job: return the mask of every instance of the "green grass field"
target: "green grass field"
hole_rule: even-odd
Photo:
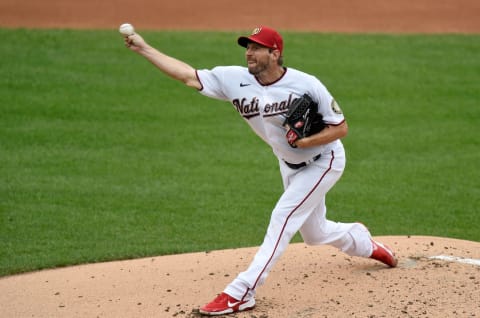
[[[116,31],[0,30],[0,160],[0,276],[45,268],[91,262],[256,245],[261,244],[271,210],[282,191],[276,160],[268,147],[256,137],[229,104],[209,99],[163,75],[145,60],[124,48],[122,39]],[[361,221],[369,226],[374,235],[432,235],[480,241],[479,220],[480,188],[480,89],[480,36],[444,35],[345,35],[284,32],[286,65],[313,73],[322,80],[340,103],[350,125],[350,133],[344,140],[348,155],[346,172],[327,198],[330,220]],[[235,44],[237,33],[143,32],[144,37],[156,47],[199,68],[208,68],[218,65],[244,65],[244,50]]]

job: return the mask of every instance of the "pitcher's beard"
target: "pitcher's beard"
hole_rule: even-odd
[[[267,69],[267,65],[263,64],[258,64],[258,63],[252,66],[250,65],[248,65],[248,69],[249,73],[256,76],[257,75],[258,75]]]

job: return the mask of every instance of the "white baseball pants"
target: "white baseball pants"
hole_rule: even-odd
[[[321,158],[305,167],[297,170],[289,168],[284,162],[280,160],[280,168],[285,190],[275,207],[272,213],[269,225],[263,242],[247,270],[239,274],[226,288],[224,292],[239,300],[245,300],[254,296],[256,288],[263,284],[273,266],[286,249],[293,236],[299,231],[305,243],[309,245],[319,245],[326,244],[334,246],[349,255],[356,256],[369,257],[372,252],[371,236],[366,227],[359,223],[339,223],[326,220],[326,213],[325,196],[342,175],[346,161],[343,147],[338,147],[333,151],[323,154]]]

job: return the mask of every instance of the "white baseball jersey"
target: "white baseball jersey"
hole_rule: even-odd
[[[275,82],[268,85],[264,85],[258,82],[254,76],[249,73],[247,67],[233,66],[222,66],[207,70],[198,70],[197,75],[202,85],[201,93],[210,97],[230,101],[239,113],[255,132],[259,136],[272,147],[273,151],[277,157],[290,163],[298,163],[308,161],[317,155],[339,146],[340,140],[335,141],[327,145],[300,149],[291,147],[285,138],[286,130],[283,126],[285,115],[292,101],[306,93],[311,96],[314,101],[318,103],[318,112],[323,115],[323,119],[327,124],[334,125],[340,124],[345,120],[342,112],[325,86],[315,77],[300,71],[287,67],[283,76]]]

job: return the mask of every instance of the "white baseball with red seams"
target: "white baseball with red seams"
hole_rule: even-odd
[[[300,231],[305,243],[313,245],[327,244],[335,246],[350,255],[369,257],[372,253],[372,245],[369,232],[366,227],[358,223],[336,223],[326,219],[325,195],[342,175],[345,165],[345,155],[343,145],[339,139],[328,144],[309,148],[292,148],[285,138],[286,130],[283,126],[286,111],[293,100],[307,93],[316,102],[325,122],[330,125],[339,125],[345,120],[341,111],[326,87],[316,78],[303,72],[290,68],[285,68],[284,75],[275,82],[268,85],[261,84],[245,67],[234,66],[216,67],[211,70],[197,70],[197,75],[202,85],[201,93],[210,97],[229,101],[257,135],[270,145],[279,162],[285,191],[274,208],[264,241],[248,269],[240,274],[224,291],[235,299],[242,300],[254,298],[256,288],[263,283],[273,265],[285,250],[295,233]],[[296,170],[288,167],[285,162],[297,164],[303,162],[310,162],[306,167]],[[322,154],[318,160],[311,162],[313,157]]]
[[[133,35],[135,31],[133,26],[132,25],[128,23],[125,23],[121,25],[120,24],[119,31],[123,36],[128,36]]]

